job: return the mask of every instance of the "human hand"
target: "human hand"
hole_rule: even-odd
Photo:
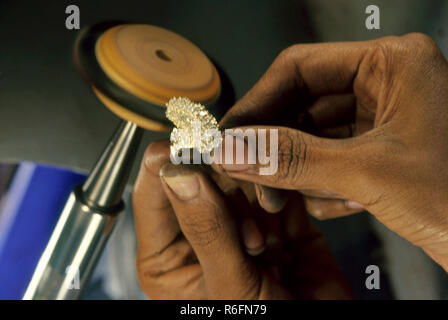
[[[283,210],[276,215],[267,215],[258,207],[247,202],[246,197],[236,193],[225,195],[210,177],[195,165],[174,165],[170,163],[168,141],[152,143],[145,154],[133,194],[133,203],[138,243],[137,268],[140,285],[145,293],[152,299],[282,299],[295,298],[318,299],[340,299],[352,297],[347,284],[329,252],[321,233],[312,226],[304,212],[301,197],[297,194],[289,199]],[[248,248],[257,248],[257,231],[252,228],[241,228],[243,218],[249,214],[253,217],[268,219],[262,227],[272,226],[283,239],[272,243],[267,236],[265,251],[255,257],[248,253]]]
[[[227,127],[258,125],[244,128],[278,128],[278,172],[273,175],[258,175],[259,164],[249,166],[233,164],[213,165],[216,170],[231,177],[278,189],[297,190],[307,196],[306,203],[308,212],[321,219],[345,215],[366,209],[385,225],[424,250],[448,271],[448,169],[446,165],[448,158],[448,65],[440,50],[430,38],[419,34],[411,34],[403,37],[390,37],[364,42],[295,45],[282,52],[262,78],[226,115],[220,124]],[[275,200],[276,189],[257,187],[268,192]],[[269,201],[265,201],[262,206],[269,207]],[[282,208],[276,205],[274,212]]]

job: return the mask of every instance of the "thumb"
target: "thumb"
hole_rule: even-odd
[[[181,230],[191,245],[198,259],[203,272],[208,298],[259,299],[281,299],[290,298],[289,293],[278,283],[265,272],[257,268],[243,251],[236,227],[236,220],[224,196],[210,178],[196,167],[183,165],[175,165],[168,163],[161,168],[160,174],[163,181],[163,187],[178,219]]]
[[[284,127],[258,127],[253,126],[226,130],[222,150],[221,163],[213,164],[214,169],[235,178],[275,188],[295,190],[328,190],[364,204],[368,203],[367,181],[370,173],[370,165],[373,160],[375,140],[370,136],[366,135],[347,139],[326,139],[307,134],[298,130]]]
[[[201,169],[193,165],[174,165],[169,163],[161,168],[160,174],[164,183],[163,187],[170,201],[183,233],[191,245],[199,261],[203,272],[208,298],[226,298],[237,297],[243,299],[258,299],[260,284],[260,279],[257,271],[243,252],[234,220],[225,200],[211,180],[203,173]]]

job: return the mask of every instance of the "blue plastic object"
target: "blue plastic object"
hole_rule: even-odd
[[[21,299],[32,276],[33,272],[54,228],[69,194],[74,187],[85,179],[85,175],[61,168],[27,162],[22,162],[18,167],[10,186],[0,205],[0,299]]]

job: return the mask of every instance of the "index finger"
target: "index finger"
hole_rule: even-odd
[[[222,127],[227,128],[249,124],[254,125],[268,124],[273,125],[272,120],[276,115],[299,99],[305,99],[311,96],[336,94],[352,92],[354,83],[362,60],[369,48],[372,48],[375,41],[368,41],[364,42],[347,42],[312,44],[303,44],[295,45],[286,49],[280,54],[262,77],[248,93],[234,106],[229,110],[220,122]],[[272,123],[264,123],[268,120]]]

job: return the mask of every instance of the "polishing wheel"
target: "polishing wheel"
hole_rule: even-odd
[[[132,122],[145,129],[156,131],[169,131],[173,125],[165,118],[165,105],[171,97],[185,97],[208,106],[216,102],[221,92],[221,81],[216,68],[202,51],[190,41],[171,31],[155,26],[138,24],[103,23],[91,27],[81,32],[76,42],[75,49],[75,61],[83,76],[88,81],[96,95],[106,107],[122,119]]]

